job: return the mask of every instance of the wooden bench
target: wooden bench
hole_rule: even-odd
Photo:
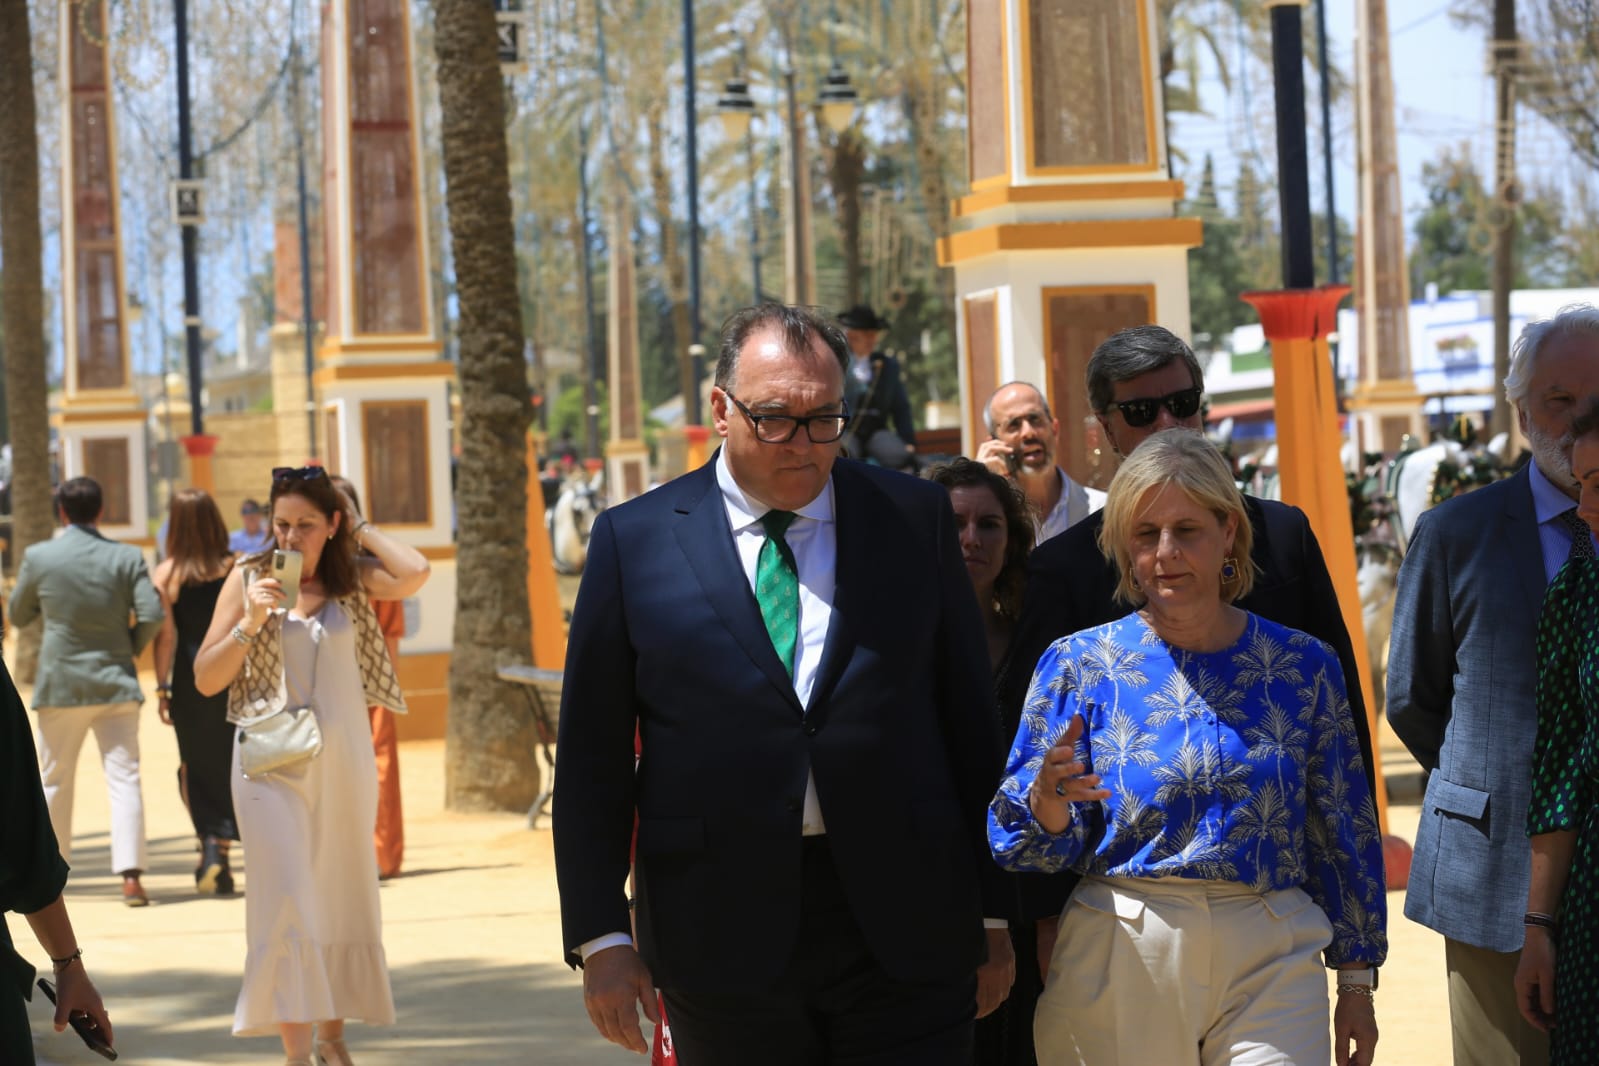
[[[528,703],[546,767],[543,789],[527,812],[527,827],[536,829],[538,819],[553,798],[555,763],[552,747],[557,738],[560,700],[564,675],[562,671],[538,668],[527,664],[512,664],[497,668],[497,678],[520,686]]]

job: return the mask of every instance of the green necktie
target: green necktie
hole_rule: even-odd
[[[1564,512],[1558,516],[1571,532],[1573,540],[1567,561],[1596,558],[1589,526],[1578,516],[1576,507]]]
[[[767,536],[758,553],[755,583],[756,600],[772,644],[789,675],[793,675],[798,641],[799,597],[797,566],[792,552],[783,535],[797,517],[794,512],[771,510],[759,519]]]

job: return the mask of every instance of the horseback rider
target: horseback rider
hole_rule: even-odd
[[[845,453],[852,457],[871,460],[892,470],[915,466],[915,432],[910,405],[898,360],[876,349],[877,342],[889,323],[877,315],[868,304],[857,304],[837,318],[845,333],[852,356],[846,375],[845,397],[851,420],[845,436]],[[888,429],[890,418],[895,429]]]

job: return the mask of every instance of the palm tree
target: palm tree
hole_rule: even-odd
[[[530,419],[519,308],[503,90],[497,61],[497,30],[492,7],[478,0],[435,0],[434,9],[447,206],[457,285],[459,368],[462,402],[461,453],[456,494],[458,519],[457,600],[450,675],[446,773],[447,804],[456,808],[524,809],[541,790],[532,723],[519,694],[495,678],[497,665],[528,660],[532,627],[523,581],[506,579],[527,572],[525,437]]]
[[[52,527],[41,245],[38,145],[28,0],[0,0],[0,98],[7,102],[0,109],[0,264],[0,317],[5,323],[4,351],[5,397],[12,449],[12,559],[19,562],[26,546],[50,538]],[[13,669],[18,681],[30,683],[35,672],[41,628],[36,622],[20,631]]]

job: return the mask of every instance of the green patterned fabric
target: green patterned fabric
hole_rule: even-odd
[[[758,554],[755,585],[756,599],[773,646],[791,678],[794,671],[799,628],[799,590],[796,560],[783,535],[797,516],[794,512],[771,510],[759,519],[767,536]]]
[[[1599,938],[1599,568],[1584,530],[1578,544],[1589,548],[1585,553],[1577,546],[1546,592],[1539,620],[1537,639],[1537,696],[1538,729],[1528,821],[1528,835],[1565,831],[1578,833],[1571,867],[1561,904],[1561,926],[1556,955],[1555,984],[1557,1025],[1551,1033],[1552,1066],[1590,1066],[1599,1061],[1599,957],[1591,949]]]

